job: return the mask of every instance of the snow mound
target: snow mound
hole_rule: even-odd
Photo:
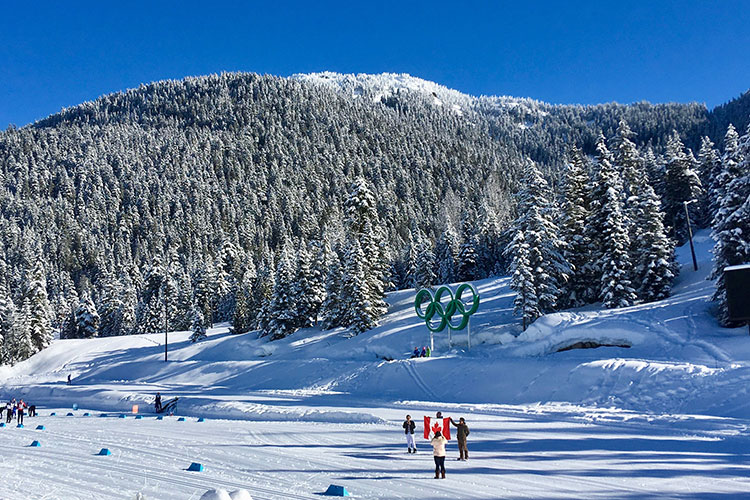
[[[252,500],[251,496],[246,490],[242,489],[233,491],[230,493],[223,489],[213,489],[206,491],[200,498],[200,500]]]

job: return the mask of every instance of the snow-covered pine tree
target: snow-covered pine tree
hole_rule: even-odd
[[[237,260],[237,255],[238,251],[236,247],[229,239],[225,239],[222,244],[217,260],[216,273],[216,284],[217,318],[221,321],[229,320],[232,316],[236,298],[237,280],[236,272]]]
[[[500,244],[500,230],[498,218],[494,209],[488,203],[484,202],[480,204],[477,214],[478,220],[478,229],[477,233],[478,237],[477,257],[478,265],[478,277],[484,278],[492,275],[501,259]]]
[[[297,306],[294,291],[295,271],[290,253],[291,244],[287,239],[277,260],[275,275],[275,284],[268,314],[269,320],[266,329],[262,332],[262,336],[271,336],[271,340],[277,340],[288,336],[297,331],[299,322],[297,314]]]
[[[253,286],[254,292],[251,310],[254,311],[253,318],[253,326],[262,333],[267,330],[270,319],[270,311],[275,285],[275,280],[274,276],[275,268],[275,262],[272,255],[268,254],[262,260]]]
[[[51,313],[47,295],[45,274],[43,265],[40,258],[36,262],[30,274],[30,278],[27,284],[26,291],[26,295],[29,299],[30,315],[29,329],[34,353],[40,351],[48,346],[54,338],[50,321]]]
[[[10,351],[13,344],[13,339],[16,328],[15,320],[16,310],[6,283],[4,273],[0,280],[0,365],[6,365],[11,364],[12,360],[16,359],[16,353]]]
[[[369,298],[370,294],[366,277],[364,261],[364,254],[356,237],[348,237],[347,242],[347,247],[344,259],[344,268],[340,296],[342,302],[343,316],[341,326],[349,327],[351,335],[356,335],[377,326],[377,315],[373,308]]]
[[[295,314],[297,321],[297,328],[307,328],[312,326],[317,315],[317,311],[315,302],[316,298],[313,294],[312,271],[312,257],[309,252],[307,243],[303,240],[300,240],[296,254],[296,269],[295,276],[291,292],[294,299],[296,309]]]
[[[701,185],[699,177],[695,170],[695,161],[691,153],[686,153],[678,133],[674,131],[667,142],[664,204],[665,222],[669,227],[669,234],[679,245],[687,241],[687,222],[685,216],[684,202],[688,202],[695,199],[697,200],[701,193]],[[697,207],[691,205],[689,209],[693,214]]]
[[[375,323],[387,310],[387,306],[384,300],[386,285],[386,276],[387,264],[384,260],[383,245],[382,246],[383,234],[379,229],[378,218],[374,193],[364,178],[358,177],[353,183],[343,204],[346,216],[345,225],[349,235],[353,235],[358,240],[359,246],[364,258],[361,264],[365,285],[370,312],[374,317]]]
[[[529,247],[525,240],[523,231],[517,231],[513,240],[506,250],[510,258],[511,277],[510,288],[516,292],[516,296],[514,300],[514,314],[522,316],[523,331],[542,314],[539,308],[534,279],[529,258]]]
[[[716,290],[712,299],[718,302],[718,319],[721,326],[735,326],[730,322],[724,277],[724,268],[729,266],[750,263],[750,124],[747,131],[738,142],[737,151],[730,157],[725,156],[728,160],[722,167],[721,178],[726,184],[716,215],[713,220],[712,235],[716,243],[713,250],[714,258],[714,266],[711,277],[716,279]],[[740,163],[734,163],[738,158]]]
[[[637,299],[630,280],[633,269],[629,256],[630,240],[624,222],[622,211],[622,197],[619,191],[622,187],[617,170],[612,164],[612,157],[606,146],[606,141],[602,133],[597,143],[597,161],[596,176],[592,183],[591,202],[591,212],[589,222],[589,235],[597,235],[591,238],[598,279],[598,296],[606,308],[624,307],[633,305]]]
[[[119,300],[121,305],[120,317],[121,325],[120,325],[122,334],[129,334],[134,333],[135,329],[136,314],[138,303],[138,294],[130,274],[126,269],[122,269],[119,274],[120,292]]]
[[[695,223],[699,227],[710,227],[712,219],[718,209],[718,191],[719,187],[717,183],[721,170],[721,160],[718,151],[714,148],[714,144],[709,137],[704,136],[701,141],[701,147],[699,152],[698,161],[699,165],[698,169],[699,177],[704,188],[699,199],[699,216]]]
[[[387,305],[384,299],[386,287],[388,266],[386,261],[387,255],[387,245],[384,244],[382,232],[374,225],[375,219],[365,221],[364,229],[359,238],[360,243],[364,257],[364,263],[365,275],[368,282],[368,287],[369,299],[373,312],[377,318],[382,317],[387,311]]]
[[[743,159],[740,149],[740,139],[738,134],[733,125],[729,124],[724,139],[724,151],[721,157],[721,164],[714,178],[711,186],[713,203],[712,206],[713,210],[712,215],[716,217],[721,205],[727,194],[728,187],[730,183],[741,175],[740,170],[740,165]],[[713,228],[713,218],[711,222]]]
[[[456,267],[456,277],[458,281],[470,281],[478,278],[478,264],[477,249],[479,245],[479,235],[471,233],[464,235],[464,239],[459,249]]]
[[[191,329],[192,333],[190,337],[190,341],[194,343],[207,338],[206,331],[206,322],[202,312],[202,308],[196,304],[192,311],[193,321],[192,319]]]
[[[332,249],[326,262],[325,297],[320,309],[321,325],[322,329],[330,329],[338,327],[342,325],[344,312],[343,307],[343,302],[341,298],[342,277],[341,264],[338,252]]]
[[[253,283],[256,277],[253,268],[246,270],[236,292],[236,301],[232,321],[232,326],[231,333],[236,334],[246,333],[252,329],[252,308]]]
[[[637,208],[634,224],[639,227],[638,238],[633,245],[636,249],[634,261],[636,265],[637,294],[639,299],[644,302],[650,302],[667,298],[671,292],[671,288],[677,269],[674,258],[674,242],[667,236],[663,221],[664,214],[661,210],[660,200],[650,185],[643,183],[636,196]]]
[[[407,240],[402,259],[401,272],[401,288],[414,288],[418,251],[418,242],[415,238],[416,236],[411,229],[407,234]]]
[[[213,293],[211,285],[211,279],[212,273],[210,269],[210,263],[204,261],[194,270],[192,279],[193,295],[192,300],[193,306],[199,308],[204,319],[208,324],[213,314]]]
[[[162,294],[165,277],[165,268],[160,255],[154,255],[151,265],[147,271],[144,280],[144,284],[136,312],[136,324],[139,333],[154,333],[164,331],[165,325],[164,317],[165,311],[165,306]]]
[[[27,359],[32,356],[36,352],[32,337],[32,325],[34,320],[32,311],[30,298],[26,297],[23,301],[15,321],[16,327],[10,339],[8,350],[11,355],[11,364]]]
[[[435,251],[437,268],[437,283],[444,284],[452,283],[456,281],[456,263],[458,251],[458,237],[452,226],[448,223],[443,230],[437,242]]]
[[[655,155],[653,149],[649,145],[646,149],[643,155],[644,168],[647,174],[649,184],[651,185],[658,196],[663,200],[665,188],[665,167],[662,160]]]
[[[99,287],[101,291],[96,309],[99,313],[100,317],[100,323],[98,329],[98,335],[103,337],[121,335],[121,319],[122,311],[121,292],[119,284],[108,266],[101,273]]]
[[[545,314],[557,310],[559,298],[571,272],[570,266],[563,254],[566,244],[554,219],[558,211],[547,183],[534,162],[528,160],[522,187],[517,195],[518,203],[518,216],[512,228],[516,232],[523,232],[529,248],[529,261],[534,277],[534,285],[540,311]]]
[[[170,308],[172,315],[169,320],[170,328],[174,330],[187,330],[192,324],[192,303],[193,291],[190,277],[185,267],[180,264],[177,269],[173,279],[174,284],[177,288],[176,292],[176,296],[169,299],[170,303],[173,302],[173,307]]]
[[[435,265],[435,256],[430,242],[422,232],[418,232],[416,264],[414,276],[413,288],[416,290],[423,288],[428,288],[435,284],[436,276],[434,271]]]
[[[93,338],[99,336],[99,331],[100,317],[89,294],[84,291],[80,302],[75,312],[76,326],[76,338]]]
[[[326,296],[326,277],[325,272],[331,249],[327,241],[312,241],[309,250],[314,257],[311,269],[310,286],[310,301],[312,308],[313,315],[312,319],[314,324],[317,325],[321,312],[321,308]]]
[[[168,256],[165,271],[165,278],[162,284],[161,294],[166,300],[168,326],[170,330],[183,330],[189,328],[192,323],[192,290],[189,278],[184,266],[175,247],[171,247],[168,252]]]
[[[636,196],[645,180],[646,175],[642,160],[635,144],[631,139],[635,135],[631,130],[625,120],[620,120],[616,133],[613,139],[614,166],[618,170],[623,186],[623,200],[626,214],[632,219],[632,216],[627,212],[632,212],[636,210],[634,201],[630,203],[631,198]]]
[[[68,272],[62,271],[59,275],[59,289],[58,296],[56,300],[57,304],[55,311],[55,322],[60,333],[60,338],[66,338],[64,333],[71,333],[71,336],[75,330],[74,312],[79,302],[79,297],[71,276]]]
[[[590,181],[585,155],[574,145],[570,150],[567,170],[564,176],[564,196],[560,229],[561,235],[566,244],[563,254],[572,271],[568,280],[565,284],[560,299],[560,307],[575,307],[597,300],[588,293],[592,279],[592,268],[589,264],[590,260],[591,243],[586,230],[586,225],[589,214],[589,196],[588,189]]]

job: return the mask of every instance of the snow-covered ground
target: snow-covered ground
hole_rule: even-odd
[[[231,336],[224,325],[211,330],[208,341],[190,345],[187,332],[169,333],[169,361],[164,363],[164,335],[57,341],[49,349],[12,368],[0,368],[0,398],[17,397],[38,405],[40,416],[28,419],[23,430],[12,425],[0,428],[4,453],[0,469],[0,498],[96,498],[199,499],[208,488],[246,489],[256,498],[317,498],[331,484],[341,484],[358,498],[738,498],[750,492],[749,427],[750,338],[746,329],[718,329],[709,312],[709,237],[703,232],[696,236],[700,270],[693,272],[687,248],[677,252],[683,268],[672,299],[618,310],[581,309],[543,317],[522,334],[512,313],[512,297],[506,277],[477,282],[483,301],[471,324],[472,348],[467,350],[465,334],[454,335],[450,346],[445,332],[437,335],[433,358],[408,359],[414,347],[428,344],[428,332],[413,310],[413,290],[389,295],[390,311],[380,327],[349,340],[341,331],[302,330],[286,340],[270,343],[251,334]],[[432,480],[432,460],[425,441],[420,438],[421,454],[407,455],[401,423],[407,412],[418,420],[439,410],[453,417],[465,416],[471,430],[469,462],[448,462],[447,480]],[[134,404],[149,410],[155,393],[180,397],[176,415],[160,420],[147,413],[137,421],[129,411]],[[557,351],[580,342],[627,346]],[[185,471],[192,461],[204,464],[204,472]],[[106,446],[112,456],[95,455]],[[453,441],[448,453],[458,455]],[[42,447],[28,447],[36,438]]]

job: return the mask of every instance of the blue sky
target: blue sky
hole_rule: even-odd
[[[309,0],[305,2],[89,2],[5,2],[0,13],[0,130],[12,123],[20,126],[98,96],[157,80],[227,71],[247,71],[280,75],[328,70],[351,73],[405,72],[474,95],[510,95],[563,103],[699,101],[711,107],[736,97],[750,87],[750,4],[746,1],[681,1],[575,2],[571,1],[475,2],[408,2],[330,2]]]

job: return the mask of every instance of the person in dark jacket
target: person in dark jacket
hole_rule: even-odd
[[[416,425],[414,421],[412,420],[410,415],[407,415],[403,427],[405,431],[406,438],[408,449],[408,453],[417,453],[416,445],[414,438],[414,432]]]
[[[23,425],[24,417],[25,403],[21,399],[17,405],[17,424],[19,425]]]
[[[450,420],[451,424],[458,428],[456,433],[459,450],[459,458],[456,460],[461,460],[463,461],[468,460],[467,438],[470,432],[468,427],[463,417],[462,416],[457,424],[452,418]]]
[[[155,398],[155,410],[158,414],[162,411],[162,400],[161,396],[159,392],[157,392]]]

